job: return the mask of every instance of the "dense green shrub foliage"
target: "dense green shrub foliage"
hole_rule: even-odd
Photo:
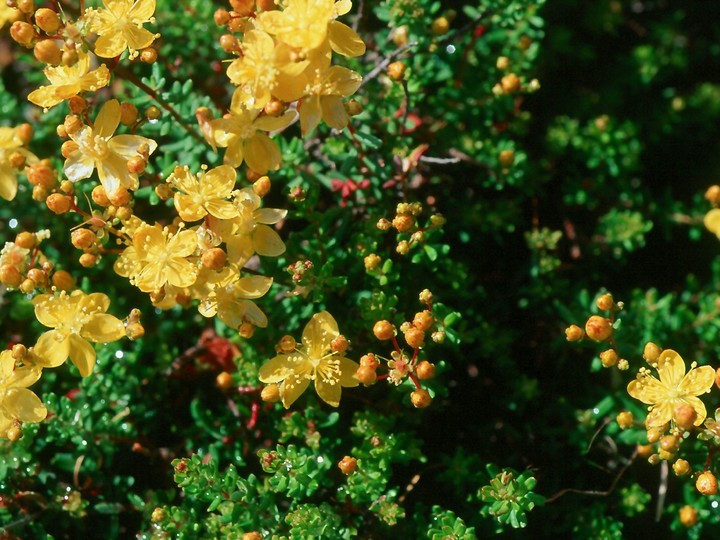
[[[3,539],[91,537],[160,539],[403,538],[468,539],[502,534],[519,538],[713,537],[720,524],[717,489],[720,408],[714,370],[720,366],[720,186],[720,5],[713,2],[521,0],[443,3],[433,0],[287,1],[125,0],[13,1],[0,5],[0,276],[0,527]]]

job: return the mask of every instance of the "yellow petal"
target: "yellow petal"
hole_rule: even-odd
[[[78,150],[69,155],[64,164],[64,171],[68,179],[74,182],[90,177],[95,169],[95,163],[94,159]]]
[[[236,207],[232,202],[223,200],[216,199],[207,202],[205,206],[210,214],[220,219],[231,219],[238,216],[238,211]]]
[[[65,339],[59,342],[55,339],[58,334],[54,331],[49,331],[42,334],[35,345],[32,349],[31,360],[34,365],[45,368],[53,368],[61,365],[67,360],[69,353],[69,339]]]
[[[287,214],[287,209],[262,208],[257,210],[253,213],[253,217],[257,223],[270,225],[278,222],[285,218]]]
[[[274,357],[261,366],[259,370],[259,380],[264,383],[268,384],[281,382],[283,380],[293,372],[292,365],[289,354],[281,354]]]
[[[364,54],[366,50],[365,44],[355,31],[346,25],[338,21],[331,21],[328,27],[328,35],[331,46],[334,51],[339,54],[348,57],[356,57]]]
[[[168,283],[180,288],[189,287],[195,283],[197,274],[197,267],[186,259],[175,258],[166,262],[165,273]]]
[[[76,334],[71,334],[68,339],[70,343],[69,350],[69,355],[72,362],[78,369],[82,377],[88,377],[92,372],[96,362],[96,355],[95,350],[92,345]]]
[[[127,42],[128,48],[135,51],[140,50],[152,44],[155,38],[155,34],[143,28],[139,28],[134,26],[130,26],[125,28],[124,34]]]
[[[11,167],[0,163],[0,197],[9,201],[13,200],[16,196],[18,183],[17,182],[17,178]]]
[[[245,141],[244,156],[248,167],[259,174],[264,174],[269,170],[276,170],[281,165],[282,157],[278,147],[267,135],[258,132],[252,137]]]
[[[42,369],[34,366],[24,366],[20,367],[17,367],[13,372],[11,377],[6,381],[9,387],[20,388],[26,388],[32,385],[41,377]]]
[[[697,417],[694,423],[695,426],[700,426],[704,421],[707,415],[707,411],[705,406],[703,402],[698,398],[694,396],[687,396],[681,400],[690,405],[697,412]]]
[[[314,129],[319,123],[322,117],[322,113],[320,105],[320,98],[316,95],[312,95],[302,99],[299,108],[299,112],[301,128],[301,133],[305,136]]]
[[[628,394],[634,398],[651,405],[667,400],[669,396],[670,389],[654,377],[640,377],[629,383],[627,390]]]
[[[698,396],[709,391],[715,382],[715,378],[716,372],[711,366],[702,366],[691,370],[687,373],[679,384],[678,389],[685,394],[693,396]]]
[[[297,118],[297,112],[293,110],[288,110],[282,115],[277,117],[269,116],[263,116],[257,119],[253,124],[257,129],[264,131],[276,131],[285,128]]]
[[[340,130],[344,129],[349,122],[350,118],[345,108],[342,98],[338,96],[323,96],[320,100],[323,121],[329,126],[335,129]]]
[[[113,137],[108,141],[108,145],[112,151],[123,157],[128,159],[138,155],[138,150],[141,145],[147,145],[150,155],[157,149],[157,143],[152,139],[135,135],[124,134]]]
[[[112,99],[105,103],[101,109],[94,122],[93,131],[94,135],[105,138],[109,138],[113,135],[119,124],[121,116],[121,108],[118,100]]]
[[[359,364],[345,357],[341,357],[339,366],[340,372],[340,384],[344,387],[356,387],[360,382],[354,377],[359,367]]]
[[[339,335],[337,323],[329,312],[324,311],[314,315],[304,329],[302,337],[302,342],[305,348],[306,354],[311,358],[316,359],[320,359],[326,351],[330,350],[330,344],[333,339]]]
[[[6,395],[2,402],[2,404],[9,414],[21,421],[35,423],[40,422],[46,418],[47,414],[47,410],[40,399],[30,390],[23,388],[9,389]]]
[[[310,382],[310,377],[304,374],[296,375],[291,373],[283,382],[280,387],[280,391],[283,405],[287,410],[302,394],[307,388]]]
[[[266,225],[258,224],[253,233],[253,245],[254,249],[259,255],[271,257],[276,257],[285,252],[285,246],[277,232],[268,226]]]
[[[94,52],[97,56],[105,58],[114,58],[120,55],[126,49],[128,44],[126,38],[122,32],[110,32],[98,37],[95,43],[95,47]]]
[[[338,380],[334,379],[325,379],[321,376],[316,376],[315,381],[315,388],[318,395],[325,402],[334,407],[338,408],[341,396],[341,386]]]
[[[659,403],[652,408],[647,417],[645,422],[647,427],[660,427],[667,423],[672,419],[675,402],[673,401],[664,401],[666,402]]]
[[[171,238],[168,242],[167,247],[168,251],[176,257],[185,257],[190,255],[197,249],[197,233],[193,230],[183,230]]]
[[[180,193],[175,193],[174,200],[174,205],[183,221],[188,222],[198,221],[207,215],[207,211],[204,206],[197,202],[195,196],[187,195]]]
[[[209,171],[203,176],[201,181],[204,193],[211,194],[215,197],[220,198],[228,197],[235,186],[237,174],[233,167],[226,165],[221,165]]]
[[[263,276],[248,276],[246,277],[240,278],[234,287],[234,291],[237,296],[249,299],[256,299],[265,295],[272,285],[274,279]]]
[[[125,330],[123,322],[117,318],[109,314],[103,313],[95,313],[90,319],[82,328],[81,335],[84,338],[97,343],[106,343],[118,340],[125,336]]]
[[[685,364],[681,356],[676,351],[669,349],[665,349],[661,354],[657,361],[657,368],[660,381],[665,385],[671,388],[677,387],[683,379],[685,375]]]
[[[130,18],[135,22],[147,22],[152,17],[156,7],[156,0],[136,0],[128,12]]]
[[[31,92],[28,96],[28,100],[34,104],[44,108],[50,108],[63,101],[63,98],[56,96],[55,89],[53,86],[41,86],[41,87]]]

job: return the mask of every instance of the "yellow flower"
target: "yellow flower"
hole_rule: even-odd
[[[16,128],[4,127],[0,127],[0,197],[6,200],[13,200],[17,192],[17,170],[10,161],[11,156],[16,153],[20,154],[24,157],[27,164],[31,164],[37,162],[37,157],[33,154],[23,147],[23,143],[18,134]]]
[[[48,66],[43,70],[51,85],[41,87],[28,95],[28,101],[45,108],[49,108],[84,91],[94,91],[107,85],[109,81],[110,75],[108,68],[103,64],[97,69],[90,71],[90,57],[86,54],[80,54],[77,63],[72,66]]]
[[[344,106],[343,98],[350,96],[357,90],[362,80],[359,74],[341,66],[329,66],[329,57],[322,55],[308,69],[304,75],[306,79],[305,94],[299,106],[299,114],[302,134],[305,135],[314,129],[321,120],[331,127],[337,129],[344,129],[347,125],[350,118]]]
[[[291,46],[309,51],[319,48],[328,39],[334,51],[348,57],[363,55],[365,51],[365,45],[362,40],[351,28],[335,20],[336,17],[346,14],[352,8],[351,0],[342,0],[336,3],[332,0],[287,0],[284,10],[274,10],[262,12],[258,16],[258,24],[265,31],[276,36],[279,40]]]
[[[87,295],[78,289],[69,295],[63,291],[58,295],[49,293],[36,296],[33,300],[36,317],[41,324],[54,329],[42,334],[32,351],[33,363],[40,367],[55,367],[65,362],[69,356],[84,378],[90,375],[96,362],[96,352],[87,340],[98,343],[106,343],[118,340],[126,334],[122,321],[111,315],[106,313],[111,300],[103,293],[94,293]]]
[[[288,46],[276,43],[270,35],[258,29],[253,29],[246,32],[242,44],[242,56],[232,62],[227,69],[227,74],[232,83],[239,86],[237,101],[249,109],[262,109],[270,100],[276,90],[282,89],[282,95],[277,95],[279,99],[290,102],[300,98],[302,94],[302,86],[297,76],[309,65],[307,61],[291,61],[291,50]]]
[[[251,276],[239,278],[237,274],[227,269],[224,275],[224,279],[216,284],[215,287],[199,305],[199,312],[204,316],[209,318],[216,315],[231,328],[238,329],[243,322],[249,322],[255,326],[263,328],[267,326],[268,320],[264,313],[250,300],[259,298],[265,295],[272,285],[272,278],[261,276]]]
[[[248,109],[242,104],[243,96],[237,90],[233,96],[229,115],[221,119],[213,120],[210,124],[215,142],[221,147],[228,147],[223,162],[233,167],[238,168],[244,160],[250,169],[259,174],[264,174],[269,170],[279,169],[282,159],[278,146],[264,133],[285,128],[297,117],[296,111],[288,111],[281,116],[276,117],[268,116],[259,116],[261,110],[255,109]]]
[[[159,225],[140,227],[133,237],[132,255],[136,264],[133,268],[136,272],[130,279],[141,291],[150,292],[161,289],[166,283],[182,288],[191,286],[196,281],[197,271],[197,265],[188,259],[195,251],[197,247],[197,236],[195,230],[183,230],[174,235],[170,234],[167,228],[163,229]],[[123,254],[129,253],[130,247]]]
[[[106,58],[113,58],[119,56],[125,49],[129,49],[131,57],[137,56],[139,50],[149,46],[155,40],[155,35],[142,27],[145,22],[154,22],[152,18],[156,5],[155,0],[102,0],[106,9],[88,10],[89,29],[100,36],[95,43],[95,55]]]
[[[357,363],[331,350],[331,341],[340,334],[336,321],[326,310],[314,315],[303,331],[302,346],[289,353],[279,354],[260,367],[259,378],[265,384],[280,384],[279,389],[283,404],[287,409],[305,391],[311,380],[314,381],[316,391],[321,399],[332,406],[338,407],[341,396],[341,388],[358,386],[358,381],[354,376],[359,366]]]
[[[270,225],[277,223],[286,216],[287,210],[268,208],[260,208],[261,198],[250,188],[244,188],[236,192],[234,200],[240,216],[230,221],[216,223],[211,221],[211,225],[226,242],[229,260],[245,259],[256,253],[263,256],[276,257],[282,254],[285,250],[285,246],[277,232]]]
[[[705,405],[697,396],[709,392],[715,381],[715,370],[709,366],[695,367],[695,362],[686,375],[684,361],[676,351],[668,349],[662,352],[655,366],[659,375],[659,380],[653,376],[647,368],[642,368],[634,381],[630,382],[627,388],[628,393],[633,397],[651,406],[645,423],[648,428],[661,426],[672,420],[675,407],[682,404],[690,405],[697,413],[696,426],[702,424],[707,414]]]
[[[127,163],[130,158],[140,155],[146,156],[153,153],[158,146],[154,140],[134,135],[113,135],[120,122],[121,110],[119,102],[114,99],[104,104],[95,121],[93,127],[83,126],[75,132],[69,134],[71,138],[78,146],[65,161],[64,168],[67,178],[73,182],[90,177],[96,168],[99,179],[108,194],[112,194],[121,187],[135,191],[139,185],[138,176],[128,170]]]
[[[7,431],[13,424],[15,420],[37,423],[45,419],[48,411],[36,394],[27,388],[39,379],[41,375],[41,369],[33,366],[23,366],[17,367],[11,351],[5,350],[0,353],[0,436],[7,436]]]
[[[237,207],[228,199],[234,189],[237,173],[231,166],[223,165],[202,173],[197,176],[190,173],[188,167],[176,167],[173,173],[167,178],[167,182],[180,191],[174,194],[174,204],[181,218],[185,221],[197,221],[209,214],[221,219],[230,219],[238,215]]]

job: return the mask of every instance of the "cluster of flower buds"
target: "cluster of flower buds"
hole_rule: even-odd
[[[387,231],[393,229],[398,232],[396,251],[402,255],[407,255],[413,246],[421,244],[426,241],[426,234],[433,229],[439,229],[444,225],[446,221],[442,214],[438,213],[431,215],[424,227],[418,224],[418,218],[422,213],[423,209],[422,204],[418,202],[412,203],[399,203],[396,208],[396,213],[392,220],[382,218],[376,223],[377,228],[383,231]]]
[[[376,322],[373,327],[373,333],[379,341],[391,341],[393,348],[389,359],[372,353],[364,355],[360,360],[360,364],[355,377],[362,383],[367,386],[374,384],[380,378],[386,379],[391,383],[399,386],[406,378],[410,378],[415,386],[415,390],[411,394],[411,403],[418,408],[423,408],[429,406],[432,400],[430,394],[421,386],[420,381],[431,379],[435,376],[435,365],[428,361],[419,359],[419,353],[425,343],[426,333],[430,331],[438,324],[432,310],[432,293],[425,289],[420,295],[420,301],[427,305],[427,309],[417,312],[411,321],[405,321],[399,328],[399,332],[403,334],[404,340],[412,351],[412,355],[406,354],[397,341],[398,328],[388,320],[381,320]],[[432,334],[433,341],[442,341],[445,333],[438,330]],[[387,370],[387,374],[378,377],[377,371],[380,366]]]
[[[0,252],[0,282],[9,289],[18,289],[27,295],[38,290],[46,290],[53,289],[69,291],[74,287],[74,280],[71,274],[64,270],[57,270],[40,249],[40,242],[51,235],[47,229],[33,233],[25,232],[18,233],[14,242],[7,242]]]
[[[584,329],[577,325],[572,324],[566,328],[565,333],[567,341],[575,342],[587,338],[599,343],[608,343],[611,347],[601,352],[599,356],[603,367],[609,368],[616,366],[621,370],[626,370],[629,366],[628,361],[620,357],[613,336],[615,329],[615,313],[623,309],[623,302],[615,302],[610,293],[605,293],[596,298],[596,307],[602,311],[609,312],[608,316],[596,315],[589,316],[584,325]]]

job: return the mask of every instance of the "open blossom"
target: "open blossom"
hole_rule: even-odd
[[[342,129],[346,127],[350,118],[345,108],[344,99],[354,93],[358,88],[362,80],[359,74],[341,66],[330,66],[328,57],[320,54],[303,75],[305,82],[304,96],[299,107],[301,130],[304,135],[313,130],[322,120],[329,126],[336,129]]]
[[[28,95],[28,100],[37,105],[46,108],[52,107],[63,101],[84,91],[94,91],[107,85],[109,81],[110,75],[108,68],[103,64],[97,69],[90,71],[90,59],[89,55],[81,53],[76,64],[69,66],[48,66],[43,70],[51,84],[47,86],[42,86]]]
[[[188,167],[176,167],[173,173],[167,178],[167,182],[178,190],[174,196],[174,204],[181,218],[188,222],[200,220],[208,214],[220,219],[229,219],[238,215],[238,210],[229,199],[234,188],[237,174],[233,167],[226,165],[222,165],[196,176],[189,172]]]
[[[279,117],[267,116],[259,116],[261,109],[248,109],[242,103],[242,95],[237,90],[233,96],[230,113],[223,118],[211,121],[210,125],[213,133],[213,137],[218,146],[227,148],[223,162],[233,167],[237,168],[245,161],[250,169],[259,174],[264,174],[269,170],[275,170],[279,168],[282,160],[280,151],[276,144],[264,132],[275,131],[287,127],[297,116],[296,111],[288,111]]]
[[[138,51],[152,44],[156,35],[142,27],[144,23],[151,22],[156,5],[155,0],[102,0],[105,7],[95,10],[88,10],[86,17],[89,22],[89,29],[100,36],[95,43],[95,55],[106,58],[113,58],[123,53],[127,48],[132,56],[137,56]]]
[[[361,38],[348,26],[334,19],[345,14],[352,8],[351,0],[342,0],[337,3],[333,0],[287,0],[284,4],[284,9],[266,11],[259,14],[258,23],[265,31],[276,36],[279,40],[293,47],[306,50],[318,49],[327,39],[335,52],[345,56],[352,57],[364,54],[365,50],[365,45]]]
[[[307,61],[292,61],[291,56],[291,50],[288,46],[276,43],[270,35],[258,29],[253,29],[245,32],[242,44],[242,56],[233,61],[228,67],[227,74],[232,83],[238,86],[237,95],[238,102],[250,109],[262,109],[270,100],[276,90],[282,89],[283,93],[279,98],[289,102],[299,99],[302,95],[302,83],[297,77],[307,65]]]
[[[15,154],[19,154],[28,165],[37,162],[37,157],[33,154],[23,147],[23,143],[19,136],[16,128],[6,127],[0,127],[0,197],[6,200],[13,200],[17,192],[17,169],[11,161],[11,157]]]
[[[91,176],[93,170],[97,169],[99,179],[108,194],[114,193],[121,187],[135,191],[139,185],[138,175],[128,170],[127,162],[130,158],[141,155],[145,157],[155,151],[157,145],[154,140],[134,135],[121,135],[113,136],[120,122],[121,110],[119,102],[114,99],[104,104],[95,121],[93,127],[84,126],[69,135],[77,145],[77,149],[70,153],[64,164],[64,169],[68,179],[74,182]]]
[[[61,365],[69,357],[84,378],[90,375],[96,362],[96,352],[89,342],[104,343],[115,341],[125,336],[125,329],[122,321],[106,312],[111,301],[105,294],[99,293],[86,294],[78,289],[69,294],[62,292],[58,295],[50,293],[38,295],[33,300],[37,320],[42,324],[53,329],[42,334],[32,351],[33,363],[40,367],[55,367]]]
[[[166,283],[182,288],[191,286],[195,282],[197,275],[197,265],[188,259],[194,253],[198,246],[196,232],[192,230],[182,230],[173,235],[167,230],[158,225],[152,226],[147,225],[138,229],[133,238],[133,245],[125,250],[122,257],[130,260],[126,266],[132,271],[131,280],[141,291],[150,292],[161,289]],[[116,270],[123,266],[116,264]]]
[[[634,381],[630,382],[627,388],[628,393],[633,397],[651,406],[645,423],[648,428],[661,426],[672,420],[674,409],[679,405],[688,404],[698,413],[694,425],[701,425],[707,415],[705,404],[697,396],[709,392],[715,381],[715,370],[709,366],[695,367],[695,363],[686,374],[684,361],[676,351],[668,349],[663,351],[657,361],[657,368],[659,379],[655,378],[647,368],[642,368]]]
[[[35,423],[43,421],[47,415],[47,410],[36,394],[27,388],[40,378],[42,369],[32,366],[16,366],[16,362],[10,350],[0,351],[0,436],[6,437],[8,429],[12,427],[16,420]]]
[[[332,406],[338,407],[341,396],[341,388],[358,386],[358,380],[354,377],[359,365],[341,354],[331,350],[331,342],[339,333],[337,322],[326,310],[314,315],[304,329],[302,337],[302,345],[291,352],[277,355],[260,368],[259,379],[266,384],[279,384],[279,389],[283,404],[287,409],[304,392],[312,380],[319,397]]]
[[[272,278],[261,276],[250,276],[238,278],[238,274],[227,268],[224,274],[224,279],[217,283],[207,297],[202,300],[199,306],[199,312],[204,316],[209,318],[216,315],[229,327],[237,329],[245,322],[249,322],[255,326],[263,328],[267,326],[268,322],[266,315],[251,301],[266,295],[272,284]]]

